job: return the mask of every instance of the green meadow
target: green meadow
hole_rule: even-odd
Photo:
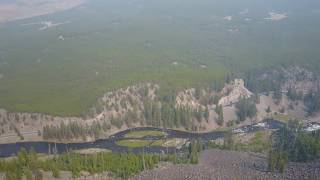
[[[125,135],[125,138],[142,138],[148,136],[160,137],[165,136],[165,133],[160,131],[146,130],[142,130],[144,131],[134,131],[130,132]]]
[[[282,1],[272,0],[268,2],[261,0],[222,1],[216,0],[183,0],[124,1],[110,0],[92,0],[82,6],[62,12],[8,23],[0,26],[0,107],[13,111],[32,112],[39,112],[57,115],[68,116],[79,115],[93,105],[103,93],[140,82],[150,82],[159,83],[162,89],[169,90],[209,84],[216,80],[220,80],[230,73],[240,74],[256,69],[297,64],[319,70],[320,54],[319,48],[320,40],[319,30],[320,26],[320,4],[315,0],[311,0],[308,5],[299,6],[299,0],[286,0]],[[265,20],[272,11],[280,13],[286,13],[288,17],[280,21]],[[54,23],[66,23],[42,30],[38,30],[45,25],[38,22],[50,21]],[[232,20],[225,20],[225,16],[232,16]],[[247,8],[248,12],[244,13]]]

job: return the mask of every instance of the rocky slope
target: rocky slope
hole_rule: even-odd
[[[169,117],[164,116],[169,113],[163,112],[154,111],[154,107],[162,111],[166,105],[159,95],[160,86],[156,84],[146,83],[143,83],[106,93],[98,99],[97,103],[80,117],[60,117],[36,113],[21,113],[9,112],[0,108],[0,143],[5,143],[23,141],[38,141],[43,140],[43,129],[46,127],[61,127],[62,124],[65,125],[76,123],[78,127],[89,129],[93,126],[97,126],[104,131],[97,136],[91,133],[87,134],[85,138],[75,138],[71,141],[91,141],[97,138],[101,138],[106,137],[116,132],[132,127],[137,127],[151,125],[147,121],[146,105],[150,105],[151,110],[151,115],[159,118],[163,120]],[[191,119],[187,120],[188,125],[173,126],[176,128],[181,129],[203,131],[209,131],[226,126],[237,119],[235,104],[241,97],[248,98],[253,97],[253,93],[246,88],[244,80],[240,79],[235,79],[223,87],[221,91],[215,91],[208,88],[193,88],[184,90],[172,95],[174,107],[168,107],[182,110],[182,114],[191,113]],[[295,67],[290,69],[281,69],[282,73],[273,70],[271,74],[263,73],[258,77],[259,80],[270,79],[281,76],[283,96],[279,100],[275,101],[272,94],[259,94],[256,104],[258,112],[256,117],[243,122],[242,124],[249,123],[253,121],[259,121],[267,117],[303,118],[305,113],[305,108],[301,100],[293,101],[287,98],[285,94],[290,87],[303,93],[317,89],[319,84],[317,80],[316,75],[302,68]],[[217,124],[218,115],[216,111],[216,104],[222,107],[224,118],[224,122],[221,126]],[[164,122],[159,122],[157,126],[165,126]],[[162,117],[160,113],[165,113]],[[270,112],[266,111],[269,108]]]
[[[226,179],[224,180],[245,179],[251,180],[259,179],[263,179],[267,180],[272,179],[316,179],[320,176],[319,161],[307,164],[290,163],[287,168],[284,174],[268,172],[266,159],[263,155],[252,153],[228,151],[214,150],[206,150],[200,154],[199,164],[195,165],[177,165],[167,164],[153,170],[144,172],[132,179],[146,180],[153,179],[181,180],[185,179],[204,180],[202,179],[211,180]]]
[[[241,79],[235,79],[231,84],[227,84],[222,90],[221,94],[225,95],[219,100],[218,105],[226,106],[231,105],[237,102],[241,97],[245,98],[249,98],[252,96],[252,92],[249,91],[244,85],[244,81]]]
[[[143,98],[154,99],[155,97],[155,92],[158,87],[157,85],[145,84],[137,84],[139,85],[129,87],[112,92],[109,92],[103,95],[98,101],[96,105],[88,110],[83,117],[61,117],[41,114],[39,113],[12,113],[0,108],[0,143],[4,143],[20,141],[35,141],[42,140],[42,131],[45,126],[54,127],[64,124],[76,123],[83,127],[90,126],[94,123],[102,124],[103,123],[109,124],[108,131],[104,131],[104,137],[121,130],[127,129],[127,123],[118,128],[111,125],[111,118],[119,118],[126,115],[129,112],[133,111],[137,113],[137,118],[141,119],[141,112],[143,108]],[[135,126],[141,126],[140,122],[136,122]],[[87,137],[88,141],[92,140],[92,137]]]

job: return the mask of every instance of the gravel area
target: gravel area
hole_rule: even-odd
[[[320,177],[320,162],[318,161],[311,163],[290,163],[287,168],[285,174],[267,172],[267,166],[266,159],[263,155],[252,153],[215,150],[206,150],[200,154],[199,164],[195,165],[185,164],[177,165],[169,164],[163,165],[153,170],[147,171],[140,174],[131,179],[138,180],[155,180],[159,179],[174,180],[232,180],[242,179],[253,180],[288,179],[316,179]]]

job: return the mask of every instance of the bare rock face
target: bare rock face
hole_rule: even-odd
[[[197,91],[193,88],[189,89],[188,89],[179,92],[176,98],[176,104],[177,106],[190,107],[194,109],[205,108],[205,107],[200,101],[200,99],[197,99],[195,96],[195,91]],[[201,90],[200,89],[202,95],[208,93]]]
[[[242,79],[235,79],[232,83],[227,85],[223,88],[222,93],[224,96],[220,100],[218,104],[223,106],[227,106],[236,103],[241,97],[245,98],[248,98],[252,96],[252,92],[249,91],[244,85],[244,80]]]

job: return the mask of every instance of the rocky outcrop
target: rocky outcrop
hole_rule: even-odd
[[[219,105],[226,106],[231,105],[237,102],[241,97],[246,98],[248,98],[252,96],[252,93],[245,87],[244,82],[242,79],[235,79],[231,84],[227,84],[223,89],[221,93],[221,94],[225,95],[219,100]]]
[[[176,105],[179,106],[185,106],[190,107],[194,109],[198,109],[205,108],[205,105],[201,102],[201,98],[206,95],[208,93],[201,89],[202,90],[197,90],[194,88],[190,88],[192,89],[187,89],[183,91],[181,91],[177,94],[176,101]],[[197,97],[196,93],[199,93],[199,97]],[[195,92],[198,91],[200,92]],[[206,98],[208,98],[207,96]]]

